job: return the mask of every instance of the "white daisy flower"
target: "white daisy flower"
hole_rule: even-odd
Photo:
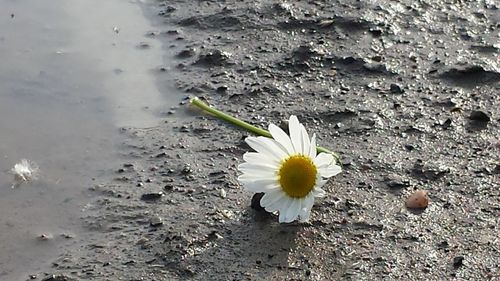
[[[289,135],[276,125],[270,123],[269,128],[272,138],[262,137],[247,137],[245,142],[257,152],[248,152],[243,155],[244,162],[237,167],[243,173],[238,179],[247,190],[258,193],[265,193],[260,201],[261,206],[268,212],[279,213],[279,223],[286,223],[291,222],[297,219],[304,221],[308,220],[315,197],[323,197],[326,193],[321,187],[326,183],[328,178],[336,175],[341,172],[341,167],[335,164],[334,156],[329,153],[317,153],[315,135],[310,139],[305,127],[298,121],[297,117],[292,115],[289,119]]]
[[[22,159],[19,163],[15,164],[14,168],[11,169],[11,173],[13,173],[17,182],[25,182],[34,180],[37,178],[39,171],[38,165],[34,162],[26,159]]]

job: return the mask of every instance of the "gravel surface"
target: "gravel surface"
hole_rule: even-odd
[[[124,128],[124,153],[130,161],[117,168],[116,180],[93,187],[96,197],[84,214],[83,222],[94,235],[56,261],[48,280],[183,280],[500,280],[500,244],[498,240],[500,163],[500,112],[499,5],[494,1],[273,1],[156,1],[144,9],[156,11],[152,19],[159,28],[150,34],[177,50],[177,55],[168,59],[176,67],[159,69],[169,78],[159,78],[160,84],[172,81],[183,94],[179,96],[180,106],[171,110],[159,127],[147,129]],[[242,189],[236,180],[243,153],[251,149],[243,142],[247,133],[187,106],[186,96],[198,96],[216,107],[262,127],[285,120],[294,113],[310,132],[317,133],[319,144],[338,152],[342,157],[344,171],[325,185],[328,196],[315,202],[310,222],[279,225],[276,217],[250,207],[252,194]],[[417,190],[427,191],[429,206],[420,212],[405,208],[406,199]]]

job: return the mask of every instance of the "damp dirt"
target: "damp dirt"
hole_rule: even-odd
[[[450,3],[446,1],[328,1],[296,1],[284,3],[276,1],[180,1],[143,1],[137,5],[153,27],[131,52],[149,52],[160,41],[163,61],[151,72],[160,93],[175,86],[175,106],[167,105],[156,125],[146,128],[130,126],[120,131],[120,163],[107,163],[106,177],[93,181],[88,190],[87,206],[76,223],[91,235],[76,237],[74,245],[62,247],[58,257],[50,260],[50,266],[27,272],[36,280],[255,280],[495,280],[499,278],[500,245],[497,236],[499,221],[499,123],[498,6],[492,1]],[[237,181],[237,167],[244,153],[250,149],[243,140],[249,134],[187,106],[187,96],[197,96],[220,109],[261,127],[287,120],[292,113],[318,136],[318,143],[341,154],[344,171],[326,184],[327,197],[316,201],[309,222],[279,225],[276,217],[257,208],[251,193],[243,190]],[[406,199],[419,190],[426,193],[429,205],[417,212],[405,207]]]

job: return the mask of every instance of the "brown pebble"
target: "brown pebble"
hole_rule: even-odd
[[[427,192],[428,191],[421,190],[417,190],[406,199],[406,207],[412,209],[424,209],[428,206],[429,202],[429,198]]]

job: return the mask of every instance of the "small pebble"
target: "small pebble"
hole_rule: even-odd
[[[142,194],[141,199],[141,200],[146,201],[156,201],[162,198],[163,194],[164,196],[163,192],[158,192],[156,193],[148,193]]]
[[[228,86],[224,85],[223,86],[219,86],[216,90],[217,93],[224,93],[228,90]]]
[[[193,169],[192,169],[190,164],[185,164],[181,172],[184,174],[191,174],[193,171]]]
[[[223,216],[228,219],[230,219],[234,217],[234,213],[230,210],[224,209],[226,210],[222,210],[220,211]]]
[[[417,190],[407,198],[406,203],[406,207],[412,209],[426,209],[429,203],[429,198],[427,192],[428,191],[421,190]]]
[[[163,220],[162,218],[158,216],[154,216],[150,221],[150,225],[153,227],[157,227],[163,225]]]
[[[140,238],[136,243],[136,244],[141,245],[145,244],[145,243],[149,242],[149,239],[144,237],[142,238]]]
[[[390,92],[392,93],[399,94],[404,92],[404,90],[397,84],[391,84],[390,87]]]
[[[464,257],[462,256],[455,256],[453,260],[453,264],[454,268],[458,268],[462,266],[463,265]]]
[[[42,234],[38,236],[38,239],[43,241],[52,239],[54,237],[50,234]]]
[[[221,198],[226,198],[227,194],[227,193],[224,189],[220,189],[220,190],[219,194]]]
[[[210,240],[214,240],[221,239],[224,237],[217,232],[216,231],[212,231],[212,232],[208,234],[208,239]]]

